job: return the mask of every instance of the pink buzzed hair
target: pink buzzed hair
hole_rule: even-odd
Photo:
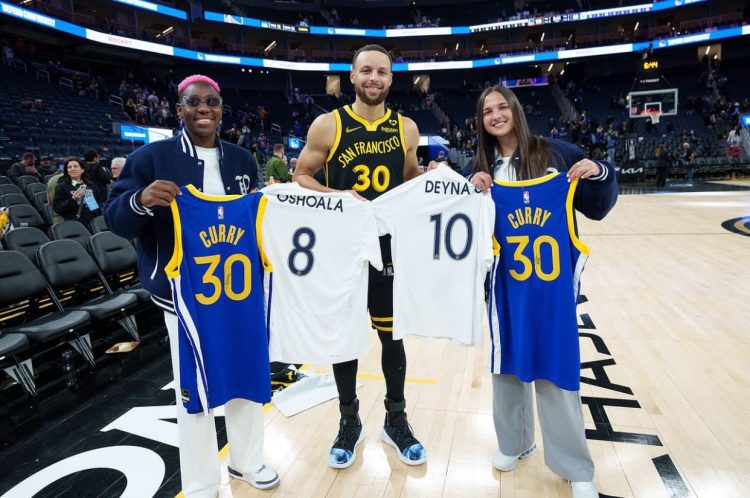
[[[210,86],[218,92],[221,91],[219,86],[217,82],[211,78],[204,75],[196,74],[187,77],[180,82],[178,86],[178,92],[182,92],[185,88],[192,84],[197,83],[204,83]]]

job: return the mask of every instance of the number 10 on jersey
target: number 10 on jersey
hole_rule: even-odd
[[[441,248],[444,240],[445,250],[449,257],[455,260],[463,260],[469,253],[471,248],[473,237],[473,227],[470,219],[466,214],[458,213],[450,217],[446,223],[444,234],[442,228],[442,221],[443,215],[441,213],[430,216],[430,222],[435,224],[434,231],[433,260],[440,260]],[[462,222],[466,227],[466,240],[464,246],[460,251],[456,251],[453,242],[453,230],[457,222]]]

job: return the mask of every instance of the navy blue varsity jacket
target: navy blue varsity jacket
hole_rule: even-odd
[[[138,258],[138,268],[141,285],[150,292],[155,305],[174,313],[171,289],[164,270],[165,265],[171,257],[174,249],[174,229],[171,211],[168,207],[145,208],[138,203],[139,193],[155,180],[169,180],[181,187],[190,183],[201,191],[203,187],[203,161],[199,160],[196,150],[186,131],[175,137],[145,145],[130,154],[114,187],[105,205],[104,214],[108,227],[115,233],[129,239],[135,238]],[[248,151],[233,144],[221,141],[217,138],[219,150],[219,161],[222,180],[227,195],[248,193],[257,187],[258,172],[255,160]]]

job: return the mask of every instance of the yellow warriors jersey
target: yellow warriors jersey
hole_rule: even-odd
[[[339,190],[354,190],[367,199],[372,200],[404,182],[403,173],[406,150],[402,115],[387,109],[383,117],[373,122],[368,121],[354,113],[350,105],[332,111],[336,121],[336,136],[324,168],[326,186]]]

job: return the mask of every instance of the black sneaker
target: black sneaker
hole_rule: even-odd
[[[420,465],[426,461],[426,450],[422,445],[414,436],[413,431],[407,420],[405,410],[405,401],[396,402],[386,399],[385,402],[387,412],[385,422],[382,433],[382,439],[388,444],[396,449],[400,460],[409,465]]]
[[[358,415],[359,404],[357,399],[349,406],[340,405],[341,416],[338,434],[329,453],[329,466],[340,469],[346,468],[352,465],[356,458],[356,447],[364,438],[364,431]]]

